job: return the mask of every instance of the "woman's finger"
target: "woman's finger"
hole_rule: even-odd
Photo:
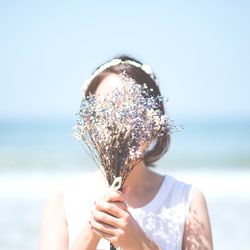
[[[93,228],[92,227],[92,231],[101,237],[109,241],[110,242],[112,242],[114,244],[113,242],[115,241],[115,236],[113,235],[108,234],[103,232],[97,229]]]
[[[121,221],[120,219],[113,216],[104,212],[98,211],[96,210],[92,212],[93,219],[98,222],[101,222],[112,226],[116,228],[122,227],[121,226]]]
[[[111,235],[115,235],[115,232],[116,228],[112,226],[102,222],[98,221],[95,220],[95,219],[91,219],[93,220],[90,220],[90,224],[92,229],[94,229],[98,230],[103,233]]]
[[[128,194],[130,188],[128,186],[124,186],[122,189],[122,194],[124,195]]]
[[[112,215],[119,218],[123,216],[127,210],[127,204],[123,202],[109,202],[102,200],[98,200],[95,204],[96,211],[97,210],[102,211]]]
[[[110,189],[105,193],[104,198],[107,201],[119,201],[121,202],[125,201],[125,197],[123,193],[120,191],[116,191],[112,189]]]

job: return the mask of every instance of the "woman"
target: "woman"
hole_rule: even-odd
[[[167,135],[159,137],[153,146],[145,152],[144,161],[134,168],[125,183],[125,188],[121,191],[111,191],[107,194],[103,195],[108,186],[103,175],[98,172],[81,176],[76,181],[69,183],[63,190],[54,191],[49,197],[46,204],[41,230],[40,243],[40,250],[78,250],[109,249],[110,243],[125,250],[145,250],[202,249],[212,249],[212,239],[208,213],[205,199],[202,193],[191,185],[179,181],[168,175],[164,176],[153,171],[149,168],[167,151],[171,138]],[[135,59],[127,56],[123,56],[112,59],[95,70],[86,83],[85,94],[95,93],[100,96],[107,94],[120,84],[118,75],[124,71],[138,83],[142,84],[146,83],[149,88],[154,90],[150,93],[154,96],[161,95],[155,76],[148,67]],[[160,110],[164,114],[164,107],[160,105]]]

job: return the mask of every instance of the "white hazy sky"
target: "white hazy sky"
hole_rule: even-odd
[[[95,67],[117,54],[127,53],[150,65],[158,77],[163,94],[169,98],[169,112],[172,116],[205,118],[230,117],[250,117],[250,1],[233,1],[134,1],[130,0],[122,1],[0,1],[0,119],[9,118],[69,117],[77,112],[80,101],[80,91],[83,80],[90,74]]]

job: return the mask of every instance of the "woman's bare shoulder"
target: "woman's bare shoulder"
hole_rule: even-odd
[[[63,203],[64,189],[61,187],[53,187],[48,191],[47,196],[45,200],[45,210],[49,208],[58,209],[60,209],[62,207]]]
[[[212,233],[211,229],[209,216],[206,199],[202,191],[198,188],[194,186],[192,193],[192,197],[189,212],[186,221],[184,233],[184,249],[192,249],[191,246],[195,247],[195,249],[204,249],[209,250],[213,249],[212,242]]]

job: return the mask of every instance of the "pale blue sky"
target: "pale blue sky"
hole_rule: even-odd
[[[149,64],[159,78],[161,88],[164,95],[170,98],[168,110],[172,117],[207,117],[211,118],[224,117],[250,117],[250,103],[249,99],[250,87],[250,1],[137,1],[128,0],[120,1],[0,1],[0,82],[1,86],[0,97],[0,118],[65,117],[71,117],[77,112],[80,101],[80,91],[82,82],[91,72],[94,68],[116,54],[127,53]]]

